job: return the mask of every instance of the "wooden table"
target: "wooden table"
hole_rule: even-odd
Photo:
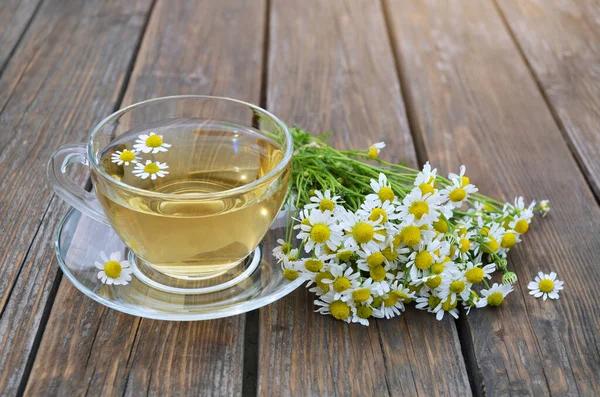
[[[0,394],[57,395],[262,395],[285,396],[318,395],[575,395],[600,395],[600,134],[600,6],[592,0],[299,0],[107,0],[2,0],[0,10]],[[221,320],[198,322],[164,322],[137,318],[108,309],[83,296],[61,275],[53,251],[54,232],[69,207],[48,189],[43,169],[52,152],[64,143],[83,141],[92,127],[115,109],[144,99],[175,94],[204,94],[234,97],[261,105],[285,120],[315,132],[333,130],[338,148],[359,148],[380,140],[386,141],[385,159],[418,166],[430,159],[444,174],[464,163],[482,193],[506,200],[522,193],[527,199],[550,199],[553,212],[544,220],[535,220],[525,242],[511,252],[508,263],[521,279],[509,300],[498,309],[478,310],[456,322],[447,316],[439,323],[431,315],[411,309],[401,317],[367,326],[350,325],[313,313],[312,296],[304,288],[261,310]],[[566,286],[559,301],[546,302],[529,297],[526,286],[539,270],[557,271]]]

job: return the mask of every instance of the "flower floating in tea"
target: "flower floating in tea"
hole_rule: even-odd
[[[507,268],[507,254],[526,234],[535,211],[545,215],[551,210],[547,200],[526,205],[521,196],[512,203],[503,203],[481,195],[466,174],[466,168],[461,166],[458,174],[452,173],[445,179],[427,162],[421,170],[383,161],[378,156],[385,143],[377,143],[364,150],[336,150],[326,143],[327,136],[314,136],[294,126],[291,131],[296,149],[292,171],[292,186],[287,207],[299,209],[295,225],[288,225],[285,239],[280,239],[273,253],[281,263],[284,276],[291,280],[298,278],[308,281],[307,287],[319,297],[315,302],[319,313],[332,315],[336,319],[368,325],[370,317],[389,318],[402,314],[407,304],[414,303],[418,309],[433,313],[439,321],[447,313],[456,318],[462,306],[468,314],[471,308],[500,305],[512,290],[518,276]],[[487,284],[496,271],[503,272],[502,284]],[[557,292],[545,282],[538,291]],[[300,259],[299,251],[304,251],[307,255]]]
[[[97,275],[101,282],[110,285],[112,284],[117,285],[127,285],[132,278],[131,276],[133,270],[127,260],[121,260],[121,254],[119,251],[111,253],[109,258],[102,250],[100,253],[100,258],[101,262],[95,261],[95,267],[100,270]]]
[[[111,155],[111,159],[113,163],[115,163],[119,166],[123,165],[128,167],[131,163],[136,164],[141,158],[137,157],[138,151],[136,150],[131,151],[131,150],[124,149],[121,151],[117,151]]]
[[[134,147],[135,149],[144,153],[151,153],[155,154],[159,152],[167,152],[169,147],[171,147],[171,144],[168,144],[163,141],[163,135],[158,135],[153,132],[149,134],[141,134],[135,142]]]
[[[159,177],[161,178],[170,172],[165,169],[169,168],[167,164],[156,161],[146,160],[145,164],[137,163],[133,172],[134,175],[143,179],[147,179],[149,176],[153,181]]]

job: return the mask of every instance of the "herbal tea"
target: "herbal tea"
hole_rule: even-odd
[[[95,184],[100,200],[111,223],[123,241],[141,258],[158,271],[174,277],[199,278],[228,270],[241,262],[262,239],[280,208],[287,192],[289,173],[285,169],[283,178],[269,178],[245,193],[200,199],[189,195],[224,192],[254,182],[272,171],[284,157],[280,147],[270,140],[251,129],[212,123],[202,123],[197,120],[170,121],[143,129],[132,130],[116,139],[103,153],[101,166],[108,174],[130,186],[146,190],[148,194],[133,193],[126,188],[110,188],[95,178]],[[155,193],[171,194],[175,196],[163,197]]]

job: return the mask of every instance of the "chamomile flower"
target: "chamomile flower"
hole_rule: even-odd
[[[111,155],[111,161],[119,166],[123,165],[128,166],[132,163],[135,164],[141,159],[137,155],[137,150],[132,151],[127,149],[122,150],[124,151],[117,151]]]
[[[470,293],[471,285],[467,280],[462,272],[453,272],[447,274],[444,278],[443,282],[439,288],[439,296],[444,298],[451,297],[450,302],[451,304],[455,303],[458,296],[464,301],[468,299]]]
[[[333,277],[333,279],[324,279],[322,283],[331,285],[330,293],[332,293],[335,300],[348,300],[353,290],[359,286],[358,278],[360,277],[360,272],[355,272],[352,267],[345,268],[339,265],[331,265],[329,270]]]
[[[325,269],[317,274],[307,275],[303,275],[304,278],[309,280],[307,286],[310,286],[314,282],[316,285],[308,290],[320,296],[328,293],[331,289],[330,283],[326,283],[323,281],[329,280],[333,280],[334,276],[332,274],[329,269]]]
[[[297,237],[305,242],[305,252],[311,252],[314,248],[317,255],[320,255],[321,250],[326,246],[330,249],[334,251],[342,244],[342,231],[332,215],[331,211],[322,212],[318,209],[312,209],[308,218],[307,224],[301,221],[300,228],[300,232]]]
[[[521,214],[521,215],[513,219],[509,224],[509,229],[513,230],[517,233],[521,235],[524,235],[528,231],[531,219],[526,216],[528,215]]]
[[[166,169],[170,167],[166,163],[162,163],[158,161],[154,162],[150,160],[146,160],[146,164],[139,163],[135,164],[135,167],[133,171],[134,175],[143,179],[151,178],[151,180],[155,180],[159,177],[163,177],[170,173]]]
[[[533,209],[535,206],[536,202],[532,201],[529,206],[525,206],[524,198],[521,196],[514,198],[514,208],[522,218],[529,220],[534,217],[533,216]]]
[[[340,216],[340,227],[345,231],[344,242],[344,246],[349,248],[356,247],[373,252],[379,248],[383,248],[384,242],[385,241],[384,228],[379,224],[355,213],[348,212]]]
[[[378,246],[377,250],[372,250],[368,248],[361,250],[362,249],[356,250],[356,254],[357,254],[359,258],[356,263],[359,269],[368,272],[372,268],[376,266],[384,266],[388,264],[388,261]]]
[[[492,224],[488,224],[482,228],[480,232],[484,237],[482,247],[481,246],[482,251],[488,254],[496,253],[500,247],[500,243],[503,239],[505,234],[505,229],[499,224],[495,222],[490,223]]]
[[[338,299],[334,299],[333,295],[323,295],[313,302],[319,307],[316,312],[326,315],[330,314],[335,318],[342,321],[349,322],[352,320],[354,312],[356,308],[347,302]]]
[[[447,296],[441,300],[437,307],[435,307],[433,311],[436,315],[436,319],[441,322],[446,312],[456,319],[458,319],[458,315],[459,313],[457,308],[458,300],[453,300],[451,296]]]
[[[465,176],[466,167],[463,164],[460,168],[460,173],[459,175],[452,173],[449,174],[449,178],[451,182],[450,186],[443,190],[443,194],[448,197],[450,203],[456,208],[460,208],[470,195],[478,191],[478,190],[475,186],[471,184],[469,178]]]
[[[405,300],[409,301],[414,298],[414,293],[407,289],[403,289],[401,285],[396,281],[390,285],[390,290],[383,297],[383,305],[378,309],[382,311],[384,317],[388,319],[396,316],[400,314],[405,311],[404,302]]]
[[[421,191],[423,195],[430,194],[434,193],[435,189],[435,181],[437,174],[437,169],[432,170],[431,166],[428,161],[427,161],[423,167],[422,171],[418,173],[415,179],[414,186],[418,187]]]
[[[557,280],[556,278],[557,274],[554,272],[547,274],[542,273],[544,272],[539,272],[534,281],[531,281],[528,285],[528,289],[532,290],[528,293],[537,298],[542,297],[545,301],[548,297],[551,299],[559,299],[559,293],[563,288],[563,281]]]
[[[330,190],[326,190],[323,194],[320,190],[316,190],[314,195],[310,198],[311,203],[305,205],[304,208],[308,209],[319,208],[323,212],[327,210],[332,212],[339,203],[340,196],[332,196]]]
[[[498,250],[498,254],[502,257],[506,257],[508,252],[513,246],[521,241],[520,235],[511,230],[505,232],[503,237],[500,242],[500,246]]]
[[[401,217],[405,218],[411,214],[414,218],[415,225],[419,227],[425,225],[431,226],[440,217],[440,205],[444,199],[438,192],[423,194],[419,187],[413,189],[410,193],[406,195],[402,202],[402,204],[398,206],[398,211]]]
[[[273,256],[279,260],[284,257],[289,253],[292,248],[291,244],[290,244],[286,242],[282,239],[277,239],[278,246],[274,248],[272,252]]]
[[[121,260],[121,253],[118,251],[111,253],[108,258],[102,250],[100,253],[100,258],[101,262],[95,261],[95,267],[100,270],[97,274],[98,279],[103,283],[110,285],[127,285],[132,278],[131,276],[133,270],[127,260]]]
[[[424,291],[415,299],[416,303],[415,307],[420,310],[425,310],[431,313],[433,313],[435,309],[439,306],[442,301],[442,299],[433,292]]]
[[[491,279],[492,275],[496,269],[496,267],[493,263],[483,266],[482,262],[478,264],[474,264],[471,262],[467,262],[462,270],[467,283],[472,284],[477,284],[481,283],[485,279]]]
[[[368,157],[372,159],[376,159],[380,153],[381,149],[385,148],[386,146],[385,142],[378,142],[373,144],[368,148],[367,153]]]
[[[512,286],[508,285],[502,285],[494,283],[490,289],[484,290],[486,289],[480,291],[481,297],[477,302],[476,306],[479,308],[487,306],[499,306],[504,300],[507,295],[514,290]]]
[[[133,146],[137,150],[144,153],[150,153],[167,152],[169,147],[171,147],[171,144],[168,144],[163,141],[163,135],[156,135],[153,131],[149,134],[143,134],[139,135]]]
[[[406,264],[407,269],[410,269],[409,272],[411,280],[415,280],[420,278],[427,274],[434,262],[435,262],[439,259],[435,251],[439,249],[440,245],[440,240],[433,240],[428,242],[421,242],[416,250],[411,253]]]
[[[396,211],[395,206],[388,201],[382,203],[377,199],[366,199],[359,209],[356,213],[360,216],[369,220],[377,223],[384,224],[390,221],[400,219],[400,215]]]
[[[369,277],[366,282],[371,282],[382,294],[386,293],[390,290],[390,286],[389,282],[395,278],[395,275],[390,272],[391,267],[388,263],[387,265],[381,265],[372,267],[369,271]]]
[[[379,296],[383,295],[380,284],[374,283],[372,279],[368,279],[363,281],[361,285],[352,291],[350,297],[350,301],[357,305],[360,304],[371,304],[375,296]]]
[[[292,281],[296,280],[300,275],[300,274],[296,267],[296,261],[294,261],[290,260],[287,256],[284,256],[281,262],[281,266],[283,271],[284,276],[287,280]]]
[[[368,194],[366,197],[367,200],[377,201],[382,204],[386,201],[395,204],[398,202],[394,193],[389,183],[385,174],[380,173],[377,181],[373,180],[370,181],[370,185],[374,192],[373,194]]]
[[[373,310],[370,305],[366,304],[364,305],[360,304],[362,305],[355,306],[355,310],[353,311],[353,315],[351,321],[353,323],[359,323],[368,327],[369,323],[369,318],[373,316]]]

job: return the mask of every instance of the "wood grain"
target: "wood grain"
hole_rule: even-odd
[[[462,329],[469,344],[465,346],[473,371],[477,395],[596,395],[600,393],[597,376],[600,371],[600,298],[594,293],[600,273],[596,258],[600,255],[600,242],[596,237],[600,231],[600,210],[529,71],[492,3],[485,1],[387,1],[403,81],[411,83],[406,87],[409,114],[425,155],[445,172],[457,170],[460,164],[465,163],[471,179],[485,194],[509,200],[521,193],[528,199],[550,199],[553,210],[546,219],[536,219],[522,244],[510,252],[509,265],[520,277],[515,291],[500,308],[474,311],[464,322]],[[559,301],[544,302],[528,295],[527,284],[540,271],[556,271],[566,285]]]
[[[201,395],[240,395],[242,390],[245,315],[220,320],[192,322],[165,322],[139,319],[104,308],[83,296],[64,279],[60,286],[34,366],[32,371],[42,371],[56,357],[62,357],[47,377],[30,377],[27,392],[33,395],[49,390],[54,394],[66,394],[79,390],[81,384],[92,393],[128,395],[148,394],[153,395],[178,394]],[[253,1],[218,3],[208,0],[175,2],[159,0],[154,7],[124,98],[123,105],[154,97],[178,94],[208,94],[234,97],[257,103],[260,97],[264,27],[265,3]],[[67,334],[79,343],[52,343]]]
[[[46,1],[40,9],[0,80],[0,264],[0,378],[0,391],[10,395],[17,391],[37,339],[46,308],[50,301],[58,272],[52,244],[54,232],[67,207],[53,197],[46,184],[44,170],[51,153],[64,143],[83,140],[90,128],[112,110],[118,95],[150,3],[145,0],[123,4],[119,2],[61,1]]]
[[[578,161],[597,197],[600,197],[600,137],[598,131],[600,124],[600,29],[598,22],[600,18],[600,9],[596,2],[567,0],[553,5],[534,1],[514,1],[510,0],[497,3],[505,17],[508,25],[551,106],[553,112],[566,136]]]
[[[415,166],[416,160],[381,8],[378,3],[369,1],[311,1],[273,0],[271,5],[267,108],[289,123],[294,123],[315,133],[334,130],[334,144],[341,148],[359,148],[384,139],[388,145],[385,156],[388,160],[403,161]],[[278,396],[317,395],[470,395],[470,389],[454,323],[448,319],[439,324],[431,315],[411,310],[403,316],[394,320],[375,322],[368,328],[357,324],[349,325],[314,313],[314,295],[302,288],[289,296],[261,310],[260,317],[258,394]]]
[[[17,44],[27,28],[31,19],[38,8],[41,0],[5,0],[0,3],[0,75],[4,68],[15,48]]]

